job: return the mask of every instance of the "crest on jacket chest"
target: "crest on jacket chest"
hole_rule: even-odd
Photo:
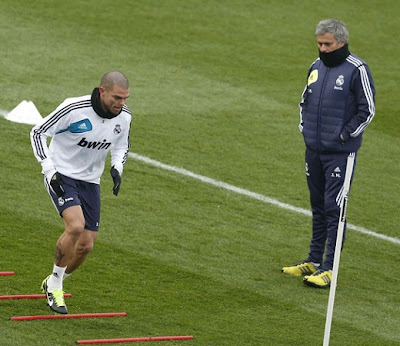
[[[336,80],[336,85],[334,87],[335,90],[343,90],[343,89],[342,85],[343,86],[345,82],[344,80],[344,76],[343,75],[339,75],[337,79]]]

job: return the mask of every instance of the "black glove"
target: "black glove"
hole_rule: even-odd
[[[117,169],[116,169],[113,167],[115,166],[111,167],[110,173],[112,177],[114,185],[113,188],[113,193],[116,197],[118,195],[121,183],[121,177]]]
[[[60,197],[64,196],[65,195],[65,191],[62,185],[64,182],[60,173],[56,172],[52,177],[50,181],[50,184],[51,188],[56,195]]]

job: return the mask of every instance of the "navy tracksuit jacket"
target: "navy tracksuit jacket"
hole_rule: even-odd
[[[307,84],[303,92],[300,107],[300,121],[299,128],[303,135],[306,147],[306,174],[310,195],[313,218],[313,231],[308,260],[313,262],[322,264],[322,268],[326,270],[332,269],[340,209],[341,198],[348,155],[353,152],[357,153],[361,145],[363,132],[375,115],[375,88],[369,69],[365,62],[351,53],[340,65],[328,68],[319,58],[309,68]],[[323,256],[326,242],[326,257],[323,263]]]

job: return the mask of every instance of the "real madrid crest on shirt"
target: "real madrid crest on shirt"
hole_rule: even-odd
[[[118,123],[117,125],[115,125],[114,131],[113,131],[115,135],[117,135],[121,133],[121,127]]]
[[[337,79],[336,80],[336,84],[334,88],[336,90],[343,90],[342,85],[343,87],[344,81],[344,77],[343,75],[339,75]]]

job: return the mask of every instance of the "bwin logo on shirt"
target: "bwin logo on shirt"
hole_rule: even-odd
[[[89,149],[96,149],[98,150],[103,149],[107,149],[111,146],[111,142],[106,142],[106,140],[105,138],[102,142],[98,141],[100,142],[92,141],[94,142],[86,141],[86,139],[85,137],[80,140],[80,142],[76,144],[82,147],[86,147]]]

